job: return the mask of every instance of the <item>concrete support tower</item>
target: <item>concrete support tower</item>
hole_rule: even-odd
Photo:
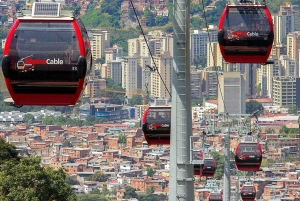
[[[174,35],[173,37],[174,59],[172,75],[172,115],[171,120],[172,124],[171,129],[170,160],[170,186],[169,201],[194,201],[194,168],[190,161],[190,137],[192,133],[191,106],[190,97],[191,97],[190,64],[190,32],[189,34],[190,26],[190,0],[174,0],[174,14],[173,21]]]

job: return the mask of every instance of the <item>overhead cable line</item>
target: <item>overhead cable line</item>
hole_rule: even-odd
[[[209,28],[206,15],[204,0],[202,0],[203,13],[204,15],[205,23],[208,34],[209,45],[209,49],[212,55],[214,66],[216,69],[216,63],[213,50],[211,43],[210,33],[209,32]],[[220,93],[224,106],[225,113],[227,114],[228,110],[227,111],[226,105],[225,103],[223,94],[221,90],[219,79],[219,75],[217,71],[216,70],[217,82],[218,86],[220,91]]]
[[[145,42],[147,46],[150,56],[154,65],[153,71],[156,71],[158,74],[162,82],[170,97],[172,97],[172,96],[163,79],[161,75],[158,70],[158,66],[157,68],[156,63],[154,59],[151,51],[147,40],[142,27],[137,14],[136,11],[136,10],[132,1],[133,0],[130,0],[131,5],[133,9],[134,13],[139,25],[141,31]]]

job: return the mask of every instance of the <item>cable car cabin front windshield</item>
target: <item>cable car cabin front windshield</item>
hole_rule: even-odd
[[[269,46],[273,43],[274,34],[268,18],[264,7],[229,7],[223,22],[222,30],[219,33],[219,43],[223,46],[225,55],[230,56],[230,55],[245,56],[249,55],[258,56],[265,56],[268,54],[268,50]]]
[[[150,109],[147,115],[146,122],[147,125],[145,129],[147,134],[168,134],[168,138],[169,137],[170,131],[171,115],[171,111],[166,111],[166,109],[162,109],[159,108],[155,109]]]
[[[209,201],[222,201],[222,197],[221,193],[211,193],[209,197]]]
[[[235,160],[237,164],[239,167],[242,166],[248,167],[253,166],[259,168],[262,160],[262,154],[260,149],[256,143],[242,143],[237,146],[237,151],[235,154]]]
[[[204,166],[214,167],[217,165],[215,164],[213,159],[205,159],[204,162]]]
[[[253,186],[243,186],[241,192],[244,193],[253,193],[254,191]]]
[[[11,56],[12,66],[10,73],[10,78],[13,91],[17,94],[22,93],[31,94],[29,93],[40,94],[75,94],[78,86],[77,64],[80,54],[78,40],[71,22],[40,22],[30,23],[21,21],[14,34],[9,49],[9,55]]]

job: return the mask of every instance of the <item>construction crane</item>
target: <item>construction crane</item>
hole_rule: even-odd
[[[144,112],[146,108],[146,100],[147,96],[145,91],[139,90],[138,90],[135,92],[130,92],[126,91],[116,90],[106,88],[103,90],[107,92],[122,93],[126,95],[141,95],[142,97],[142,106],[141,117],[143,117]]]

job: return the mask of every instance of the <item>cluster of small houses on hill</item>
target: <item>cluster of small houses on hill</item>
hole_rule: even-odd
[[[129,185],[139,191],[144,192],[148,187],[153,186],[157,194],[168,194],[169,190],[169,146],[153,145],[149,147],[140,128],[134,128],[132,125],[123,123],[119,124],[97,124],[93,126],[66,126],[48,125],[36,124],[31,126],[22,123],[9,127],[2,127],[0,133],[0,137],[5,139],[10,143],[15,145],[21,156],[41,156],[41,166],[49,166],[55,168],[65,167],[67,174],[79,181],[80,185],[71,186],[76,193],[89,193],[95,189],[101,189],[105,183],[108,189],[117,191],[117,196],[111,195],[113,200],[123,200],[125,191],[124,186]],[[257,190],[257,197],[266,200],[270,200],[277,196],[287,197],[280,200],[283,201],[300,201],[300,182],[297,175],[300,171],[300,163],[296,162],[283,163],[276,163],[277,166],[262,167],[262,171],[256,172],[255,178],[253,178]],[[300,138],[298,135],[294,138],[285,138],[277,134],[269,134],[262,132],[260,136],[262,148],[264,152],[263,158],[279,161],[285,158],[296,161],[299,161],[299,150]],[[206,141],[210,151],[222,151],[224,140],[222,136],[215,136],[213,137],[208,137]],[[202,182],[195,182],[195,198],[198,199],[206,200],[211,189]],[[86,178],[99,171],[108,175],[109,179],[105,182],[87,181]],[[201,121],[193,124],[193,133],[197,135],[202,132],[203,126]],[[232,133],[231,138],[231,148],[234,149],[239,140],[238,134]],[[147,167],[151,167],[156,173],[151,177],[147,176]],[[119,141],[119,135],[126,135],[126,144]],[[232,177],[232,182],[234,183],[235,177]],[[209,178],[201,178],[202,181]]]

